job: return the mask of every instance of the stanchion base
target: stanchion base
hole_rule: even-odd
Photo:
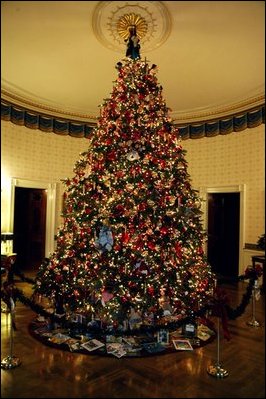
[[[261,325],[258,321],[254,320],[252,320],[246,323],[246,324],[251,327],[260,327]]]
[[[14,356],[8,356],[2,360],[1,363],[1,368],[6,369],[4,370],[11,369],[17,367],[21,364],[21,362],[19,358]]]
[[[209,374],[214,377],[219,378],[223,378],[228,376],[229,375],[228,371],[220,367],[222,366],[219,365],[210,365],[207,369],[208,374]]]

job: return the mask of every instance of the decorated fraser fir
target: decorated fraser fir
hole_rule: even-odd
[[[157,67],[139,58],[127,57],[116,65],[118,76],[114,84],[110,98],[104,100],[97,126],[94,130],[90,148],[81,155],[74,168],[74,177],[63,180],[66,186],[65,196],[64,225],[58,230],[56,250],[38,271],[35,289],[37,293],[53,299],[57,310],[59,305],[66,314],[81,313],[89,320],[98,318],[103,326],[120,326],[137,327],[143,325],[155,325],[182,318],[204,307],[212,296],[213,286],[213,276],[203,250],[205,235],[202,230],[200,204],[197,191],[192,189],[185,159],[178,132],[171,120],[162,92],[162,87],[156,79]]]

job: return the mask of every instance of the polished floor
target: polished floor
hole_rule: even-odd
[[[244,313],[238,319],[229,321],[229,328],[232,340],[228,341],[221,335],[219,352],[216,339],[207,345],[192,351],[185,351],[140,358],[118,358],[68,352],[46,346],[31,336],[28,330],[29,323],[35,316],[32,310],[17,301],[15,309],[15,317],[17,329],[13,335],[13,355],[18,357],[21,361],[21,365],[9,370],[1,369],[1,398],[8,398],[265,398],[265,334],[264,323],[265,297],[263,293],[255,303],[255,311],[256,319],[261,322],[261,327],[249,327],[246,322],[252,320],[252,302],[248,305]],[[1,355],[2,359],[10,354],[10,325],[9,317],[2,313],[1,318],[2,335],[1,342]],[[236,284],[224,286],[230,300],[230,305],[233,309],[240,303],[247,285],[244,281]],[[224,378],[217,378],[207,374],[207,368],[216,363],[219,354],[221,366],[228,371],[228,376]],[[31,285],[16,279],[16,285],[27,295],[31,295]]]

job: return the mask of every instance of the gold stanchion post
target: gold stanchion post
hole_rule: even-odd
[[[252,291],[252,319],[246,323],[248,326],[253,327],[259,327],[261,326],[260,322],[256,320],[255,311],[255,305],[257,293],[260,290],[258,285],[258,281],[259,280],[255,279]]]
[[[13,300],[11,296],[10,301],[11,306],[10,315],[10,354],[1,361],[1,368],[5,369],[6,370],[14,368],[20,365],[21,363],[20,359],[17,357],[13,355],[13,329],[14,315],[14,311],[15,305]]]
[[[218,316],[217,336],[217,360],[215,364],[214,365],[210,365],[207,369],[208,374],[217,378],[223,378],[229,375],[228,371],[222,368],[221,364],[220,363],[220,320]]]
[[[211,376],[218,378],[223,378],[229,375],[228,371],[222,368],[221,364],[220,363],[220,317],[218,317],[217,320],[218,320],[217,327],[217,360],[215,364],[208,366],[207,371]],[[215,291],[217,287],[217,279],[215,279],[214,287]]]

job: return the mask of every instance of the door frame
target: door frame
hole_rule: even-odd
[[[15,200],[15,188],[18,187],[37,189],[42,189],[46,190],[47,195],[46,216],[46,222],[45,245],[45,257],[49,257],[50,254],[54,252],[55,245],[54,243],[55,221],[56,192],[56,183],[45,182],[41,181],[34,180],[30,180],[19,178],[11,178],[11,200],[10,223],[11,231],[14,231],[14,222]]]
[[[203,212],[202,217],[202,224],[204,229],[208,234],[208,193],[240,193],[240,202],[239,207],[240,205],[239,224],[239,256],[238,275],[242,274],[241,273],[243,261],[243,251],[245,240],[245,217],[246,195],[246,184],[238,184],[240,185],[224,186],[200,187],[199,191],[199,195],[202,202],[201,211]],[[207,239],[204,246],[205,253],[207,253]]]

